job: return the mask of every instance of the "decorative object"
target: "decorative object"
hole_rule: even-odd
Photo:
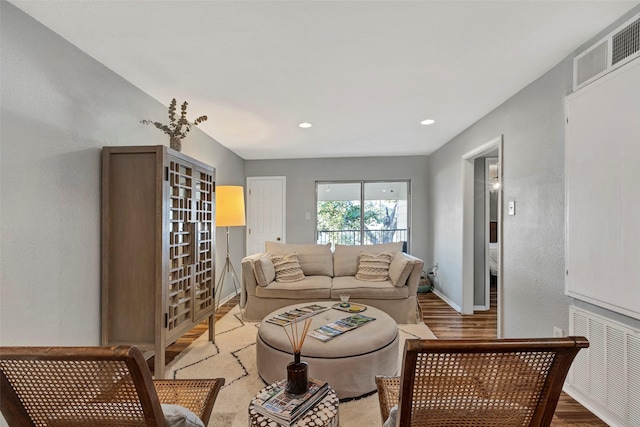
[[[181,111],[179,119],[176,116],[176,109],[177,103],[175,98],[173,98],[168,108],[170,122],[166,125],[159,122],[155,122],[151,120],[141,120],[140,123],[148,125],[152,125],[161,130],[170,137],[170,148],[181,152],[181,140],[186,137],[192,126],[196,126],[202,122],[207,120],[206,114],[197,118],[192,122],[189,122],[186,117],[188,103],[186,100],[181,106]]]
[[[275,282],[288,283],[304,280],[305,276],[300,264],[299,259],[297,254],[294,253],[283,256],[279,255],[272,255],[271,260],[274,266],[275,274]]]
[[[340,301],[341,299],[340,307],[346,308],[350,307],[349,300],[349,294],[340,294]]]
[[[339,416],[338,418],[339,400],[335,392],[325,383],[310,379],[312,386],[306,394],[301,397],[295,398],[287,396],[285,391],[284,397],[281,392],[286,386],[286,380],[280,380],[261,389],[250,402],[248,411],[250,427],[256,427],[280,425],[289,425],[299,427],[338,427]],[[314,394],[313,390],[313,383],[318,385],[323,384]],[[281,409],[285,416],[281,417],[273,413]],[[294,407],[297,402],[298,408]],[[293,405],[293,409],[288,408]],[[298,412],[297,416],[293,414]]]
[[[357,280],[376,282],[385,281],[389,280],[389,267],[394,254],[390,252],[383,252],[378,254],[374,254],[366,252],[361,252],[358,265],[358,270],[355,276]]]
[[[236,296],[240,288],[235,270],[230,260],[229,243],[229,227],[246,225],[245,214],[244,194],[242,186],[216,186],[216,227],[226,227],[226,259],[219,279],[215,290],[216,310],[219,306],[220,302],[220,292],[224,285],[225,278],[230,273]]]
[[[297,322],[290,324],[291,332],[290,334],[285,327],[284,329],[293,351],[294,357],[294,361],[287,364],[287,378],[286,393],[292,396],[296,396],[301,395],[308,390],[308,364],[300,360],[301,354],[301,349],[311,324],[311,319],[307,318],[304,322],[303,330],[301,335],[298,334]]]
[[[367,308],[367,306],[362,304],[353,303],[349,303],[347,307],[343,307],[340,303],[336,303],[331,306],[332,309],[339,310],[344,312],[353,313],[359,313],[365,311]]]

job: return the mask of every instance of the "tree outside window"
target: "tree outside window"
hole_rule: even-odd
[[[408,181],[395,181],[391,182],[349,182],[317,183],[317,225],[318,243],[324,243],[331,242],[335,244],[356,245],[408,241],[408,225],[409,221],[408,202]],[[360,206],[365,206],[363,211]]]

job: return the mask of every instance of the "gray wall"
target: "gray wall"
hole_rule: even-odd
[[[516,201],[516,216],[508,216],[503,210],[503,280],[502,299],[504,337],[552,336],[552,326],[557,326],[568,332],[568,308],[573,299],[564,295],[564,97],[572,91],[572,59],[576,54],[572,54],[559,64],[429,156],[429,181],[430,233],[433,237],[427,263],[439,262],[438,291],[455,304],[462,305],[461,278],[462,266],[462,182],[461,156],[503,133],[504,145],[502,170],[505,207],[509,201]],[[578,53],[639,11],[637,7],[575,51]]]
[[[315,197],[315,182],[335,180],[368,180],[407,179],[411,181],[411,208],[412,212],[411,235],[411,253],[420,258],[426,257],[429,237],[427,233],[427,199],[426,194],[427,156],[415,156],[411,157],[380,157],[268,160],[246,160],[245,165],[246,177],[269,176],[286,176],[287,188],[286,193],[287,243],[314,243],[316,202]],[[311,220],[305,220],[305,212],[311,212]]]
[[[2,50],[0,187],[1,193],[0,258],[0,344],[5,345],[98,345],[100,340],[100,147],[107,145],[168,145],[168,137],[153,127],[138,124],[141,118],[166,118],[166,106],[150,97],[7,2],[0,1]],[[244,161],[196,128],[183,142],[183,153],[217,167],[217,184],[244,184]],[[234,259],[238,269],[244,250],[243,228],[233,232]],[[218,268],[224,263],[223,249],[216,256]],[[224,242],[224,231],[217,232],[218,242]]]

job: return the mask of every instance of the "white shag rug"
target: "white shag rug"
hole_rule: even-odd
[[[258,375],[255,360],[255,340],[259,323],[242,321],[238,305],[215,324],[215,344],[207,340],[208,334],[204,333],[166,367],[166,378],[225,378],[225,384],[217,397],[208,427],[246,427],[248,423],[248,405],[257,392],[266,385]],[[375,393],[367,397],[340,403],[339,411],[340,427],[381,426],[378,398]],[[436,338],[424,323],[398,325],[400,332],[400,355],[398,359],[401,365],[404,340],[408,338]]]

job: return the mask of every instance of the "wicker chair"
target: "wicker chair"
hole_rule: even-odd
[[[181,411],[186,408],[195,414],[207,425],[217,395],[224,382],[224,378],[205,380],[153,380],[147,364],[140,349],[134,346],[114,347],[0,347],[0,410],[11,427],[34,426],[97,426],[102,427],[143,426],[166,426],[162,404],[180,405],[170,407]]]
[[[397,426],[454,426],[458,427],[479,426],[550,426],[566,375],[575,356],[580,349],[590,346],[585,337],[567,337],[563,338],[485,340],[407,340],[404,349],[404,358],[400,377],[376,377],[376,381],[383,423],[387,420],[393,407],[397,404]]]

